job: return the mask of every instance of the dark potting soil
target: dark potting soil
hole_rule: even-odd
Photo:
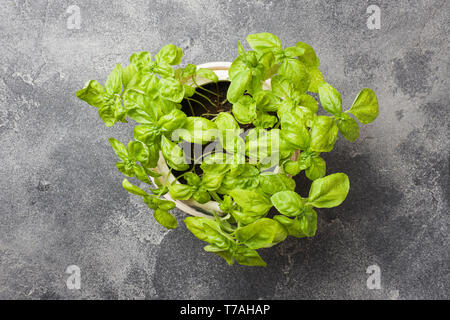
[[[218,81],[218,83],[208,83],[195,90],[198,92],[188,99],[183,99],[181,103],[182,107],[181,110],[188,116],[202,117],[211,120],[215,118],[218,113],[223,112],[231,112],[232,108],[232,104],[227,99],[227,92],[230,85],[230,81]],[[201,163],[201,158],[199,159],[198,151],[194,154],[195,150],[202,150],[201,154],[206,154],[214,150],[217,140],[204,145],[192,144],[185,142],[180,143],[182,146],[190,144],[190,148],[184,148],[184,150],[190,150],[191,152],[185,155],[191,159],[198,159],[198,162]],[[199,164],[195,164],[194,172],[199,175],[203,172],[202,171]],[[173,176],[178,177],[186,171],[180,171],[172,170]],[[185,179],[182,177],[178,180],[182,183],[186,183]],[[192,163],[188,170],[192,169]]]
[[[232,105],[227,99],[227,92],[230,85],[230,81],[220,81],[217,83],[209,83],[202,86],[195,91],[199,92],[187,99],[182,100],[181,104],[182,106],[182,111],[186,113],[186,115],[191,116],[203,117],[209,120],[213,119],[217,113],[231,111]],[[213,92],[211,93],[205,90]],[[212,101],[215,104],[211,104]]]

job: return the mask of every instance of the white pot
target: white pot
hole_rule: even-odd
[[[193,216],[212,217],[212,211],[221,212],[219,205],[216,201],[210,201],[204,204],[200,204],[194,200],[173,200],[168,192],[164,197],[168,200],[174,201],[176,203],[176,207],[186,213]],[[215,72],[218,77],[219,81],[228,80],[228,71],[231,65],[231,62],[212,62],[198,65],[198,68],[207,68]],[[165,178],[167,175],[168,182],[171,183],[176,179],[172,174],[168,175],[170,169],[167,165],[162,153],[160,153],[160,157],[158,161],[156,169],[162,176],[158,178],[161,183],[165,184]],[[205,79],[197,78],[197,85],[203,85],[212,81]],[[266,81],[264,84],[264,89],[270,89],[270,82]],[[278,167],[274,170],[277,171]]]

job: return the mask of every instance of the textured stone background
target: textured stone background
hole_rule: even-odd
[[[449,1],[221,1],[213,0],[109,1],[2,0],[0,16],[1,43],[0,50],[0,298],[61,299],[88,298],[113,299],[193,298],[344,299],[449,299],[449,122],[448,85]],[[300,40],[311,44],[319,54],[326,79],[342,92],[347,107],[361,88],[370,87],[377,93],[381,107],[379,119],[362,129],[359,140],[353,144],[340,138],[334,151],[326,156],[328,172],[347,171],[351,181],[351,192],[343,205],[336,209],[320,210],[318,235],[311,239],[291,239],[261,253],[270,266],[266,268],[228,267],[220,258],[202,251],[203,244],[183,227],[169,233],[154,222],[151,212],[137,199],[128,195],[121,187],[121,174],[114,168],[115,157],[106,140],[112,136],[125,140],[131,135],[130,126],[122,125],[107,129],[92,108],[75,98],[75,92],[89,79],[104,81],[116,62],[126,63],[129,55],[138,50],[157,51],[163,44],[172,43],[184,47],[185,63],[232,60],[236,53],[237,40],[243,40],[248,33],[272,31],[288,46]],[[82,273],[82,290],[67,290],[65,268],[72,264],[79,265]],[[366,268],[377,263],[382,272],[382,290],[368,290]],[[381,30],[368,30],[366,7],[376,3],[381,9]],[[67,7],[77,4],[81,10],[82,24],[79,30],[67,30]],[[180,223],[184,214],[177,212]]]

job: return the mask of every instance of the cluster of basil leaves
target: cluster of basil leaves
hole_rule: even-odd
[[[246,37],[252,50],[246,51],[238,42],[238,55],[229,69],[230,85],[226,97],[233,106],[231,112],[219,112],[212,121],[202,117],[188,116],[181,110],[181,100],[190,98],[200,90],[195,78],[205,78],[217,83],[217,77],[211,70],[199,68],[191,64],[175,70],[173,66],[181,63],[182,49],[172,45],[164,46],[153,59],[149,52],[140,52],[132,55],[128,66],[123,68],[118,64],[109,76],[104,86],[93,80],[77,93],[78,97],[98,109],[99,115],[108,127],[118,122],[127,122],[126,116],[138,123],[134,128],[133,140],[127,146],[111,138],[110,143],[121,161],[115,165],[126,177],[134,177],[150,186],[147,192],[124,179],[123,186],[126,190],[141,197],[154,212],[155,219],[169,230],[177,226],[177,219],[168,211],[175,208],[174,202],[162,199],[167,192],[175,200],[194,200],[202,204],[212,200],[218,201],[221,212],[211,212],[211,217],[189,217],[185,219],[186,226],[196,237],[208,243],[203,249],[221,256],[230,265],[236,261],[240,264],[254,266],[266,266],[256,250],[272,246],[284,240],[287,236],[302,237],[314,237],[317,227],[317,215],[314,208],[329,208],[337,206],[343,202],[349,192],[349,178],[343,173],[326,175],[326,163],[319,154],[333,150],[339,132],[350,141],[355,141],[359,134],[359,125],[351,115],[364,124],[372,122],[378,115],[378,101],[373,91],[366,88],[359,93],[349,110],[343,112],[341,96],[338,91],[325,81],[319,67],[320,62],[312,47],[302,42],[284,49],[279,38],[269,33],[258,33]],[[205,144],[218,139],[224,149],[224,153],[214,153],[202,159],[200,167],[203,173],[199,175],[186,162],[187,157],[177,143],[182,141]],[[165,185],[158,180],[159,174],[155,169],[161,153],[170,169],[181,171],[186,183],[175,182]],[[303,171],[313,181],[307,198],[303,198],[294,191],[296,185],[293,177]],[[274,154],[281,165],[281,172],[275,173],[265,172]],[[320,104],[310,93],[317,93],[322,107],[331,115],[316,115]],[[240,127],[250,124],[254,127],[244,139],[240,134]],[[275,136],[280,141],[276,149],[265,148]],[[171,141],[173,130],[184,128],[176,141]],[[268,212],[273,206],[281,213],[269,218]],[[266,90],[262,84],[270,79],[271,90]],[[293,154],[301,150],[298,160],[291,160]],[[155,187],[148,177],[154,177]]]

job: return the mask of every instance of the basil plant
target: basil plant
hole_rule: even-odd
[[[216,84],[219,80],[214,72],[191,64],[179,68],[183,53],[181,48],[171,44],[164,46],[154,57],[148,52],[133,53],[126,68],[118,63],[103,85],[93,79],[77,92],[77,97],[98,109],[98,114],[107,127],[134,119],[133,139],[126,145],[113,138],[108,139],[119,160],[116,164],[118,170],[128,178],[136,177],[133,185],[126,177],[122,183],[124,189],[142,198],[153,213],[157,222],[169,229],[177,228],[177,219],[169,212],[175,208],[175,203],[164,198],[167,193],[175,200],[193,200],[202,204],[212,201],[218,202],[220,210],[209,212],[210,216],[191,216],[184,219],[185,226],[198,238],[207,243],[203,250],[219,255],[231,266],[234,262],[249,266],[267,266],[256,250],[273,246],[290,236],[301,238],[314,236],[317,228],[317,208],[329,208],[338,206],[344,201],[349,191],[349,179],[345,173],[327,174],[323,153],[332,151],[339,133],[352,143],[359,137],[359,123],[368,124],[378,116],[378,102],[374,92],[366,88],[360,91],[350,108],[344,111],[340,93],[330,84],[326,82],[319,68],[320,61],[312,47],[302,42],[284,49],[279,38],[269,33],[250,34],[246,39],[252,50],[247,50],[238,42],[238,55],[229,69],[229,85],[226,98],[232,107],[228,110],[217,111],[212,118],[195,115],[191,103],[208,90],[199,85],[199,78]],[[216,142],[216,149],[195,160],[183,149],[183,144],[207,145]],[[304,197],[295,192],[296,184],[293,178],[303,171],[312,182],[308,196]],[[161,156],[176,179],[172,183],[156,169]],[[192,112],[187,115],[182,109],[182,100],[188,101]],[[247,135],[242,135],[243,128],[247,128]],[[319,105],[324,109],[318,116]]]

